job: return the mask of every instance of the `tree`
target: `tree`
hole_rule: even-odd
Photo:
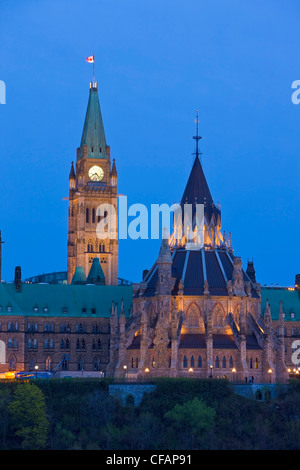
[[[46,412],[45,398],[41,390],[35,385],[31,383],[26,383],[17,385],[12,401],[9,406],[9,410],[12,422],[12,425],[15,432],[15,436],[21,440],[21,447],[24,449],[29,449],[33,450],[42,449],[46,447],[48,432],[48,422]]]
[[[205,432],[212,428],[216,412],[214,409],[208,406],[201,400],[196,397],[195,398],[181,405],[179,404],[175,405],[173,409],[165,413],[165,418],[171,421],[174,425],[178,440],[181,442],[184,447],[191,448],[196,445],[198,445]]]

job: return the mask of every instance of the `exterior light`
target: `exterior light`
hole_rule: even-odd
[[[145,370],[145,373],[149,373],[150,372],[148,366]]]

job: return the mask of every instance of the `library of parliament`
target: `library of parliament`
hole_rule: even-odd
[[[241,258],[234,253],[231,236],[222,229],[220,208],[215,204],[199,158],[199,136],[197,123],[196,150],[188,181],[182,181],[182,196],[179,207],[189,204],[192,208],[191,232],[188,237],[183,229],[180,237],[174,235],[178,228],[174,222],[173,231],[167,239],[163,237],[159,251],[151,266],[144,270],[140,283],[134,284],[118,278],[118,237],[99,237],[96,228],[102,216],[97,209],[103,203],[118,209],[118,176],[116,159],[111,159],[110,147],[107,143],[102,118],[97,82],[90,83],[87,107],[80,144],[70,168],[67,249],[67,269],[65,273],[54,273],[23,280],[21,267],[14,267],[14,281],[0,283],[0,377],[28,370],[60,377],[111,377],[133,381],[155,377],[223,378],[244,383],[284,382],[299,373],[298,365],[292,362],[295,340],[300,339],[300,275],[295,275],[295,285],[287,287],[264,287],[258,282],[253,261],[244,266]],[[197,203],[204,206],[203,243],[199,247],[195,209]],[[0,277],[1,282],[2,242],[0,233]]]

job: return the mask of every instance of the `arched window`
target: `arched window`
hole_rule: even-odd
[[[47,371],[51,371],[52,369],[52,360],[50,356],[48,356],[46,357],[45,366],[45,370]]]
[[[223,356],[222,361],[222,368],[226,368],[226,358],[227,357]]]
[[[81,355],[78,360],[78,365],[77,363],[78,369],[79,371],[83,371],[84,369],[84,361]]]
[[[255,369],[258,369],[258,361],[256,357],[255,362]]]
[[[90,209],[86,208],[86,223],[89,223],[89,210]]]
[[[100,359],[97,355],[95,358],[94,356],[93,363],[93,370],[95,371],[99,371],[100,369]]]
[[[34,370],[35,366],[35,360],[34,356],[31,356],[29,362],[29,370]]]
[[[229,367],[232,368],[233,366],[233,360],[232,356],[230,356],[229,361]]]
[[[191,367],[194,368],[194,364],[195,360],[194,362],[194,357],[192,354],[191,359]]]
[[[187,358],[188,357],[184,356],[183,361],[183,368],[187,368]]]
[[[202,357],[200,354],[198,357],[198,368],[202,368]]]
[[[252,358],[250,358],[249,367],[251,370],[253,367],[253,365]]]
[[[215,368],[219,368],[219,358],[220,357],[216,356],[215,361]]]
[[[102,348],[102,344],[100,339],[98,339],[97,347],[100,351]]]
[[[93,207],[92,212],[92,223],[95,223],[95,210]]]
[[[9,370],[12,371],[16,370],[16,360],[14,356],[11,356],[9,360]]]
[[[12,348],[12,339],[10,338],[8,338],[7,346],[8,348]]]

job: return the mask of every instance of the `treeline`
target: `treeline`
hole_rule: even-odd
[[[109,381],[92,379],[55,379],[26,382],[8,381],[0,382],[0,450],[28,449],[69,450],[191,450],[199,449],[216,450],[279,450],[300,449],[300,385],[298,381],[292,382],[288,393],[268,402],[262,402],[246,399],[234,393],[229,383],[221,380],[173,379],[156,380],[156,390],[144,396],[142,403],[137,408],[131,405],[123,406],[119,400],[110,396],[108,392]]]

